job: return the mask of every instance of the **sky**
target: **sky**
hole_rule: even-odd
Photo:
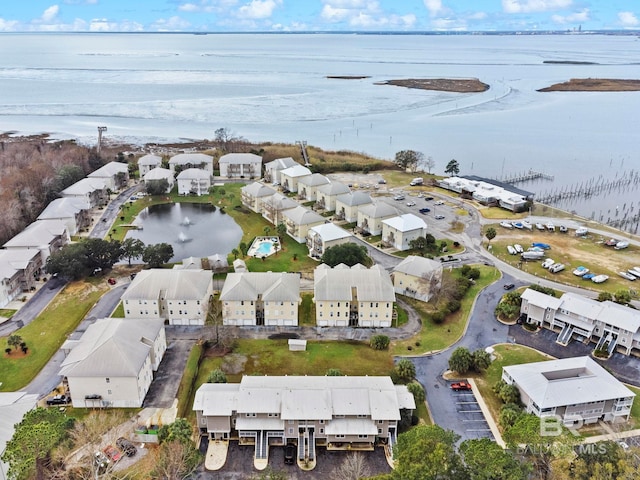
[[[491,31],[608,30],[640,29],[640,0],[56,0],[0,0],[0,32],[76,31],[81,32],[239,32],[354,31]]]

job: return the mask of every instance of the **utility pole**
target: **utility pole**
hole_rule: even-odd
[[[98,137],[97,152],[99,156],[101,152],[102,134],[103,132],[107,131],[107,127],[105,126],[98,126]]]

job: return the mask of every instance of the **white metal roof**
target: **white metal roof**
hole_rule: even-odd
[[[43,248],[47,246],[59,236],[65,236],[68,234],[66,225],[62,220],[54,219],[38,220],[28,226],[28,227],[4,244],[4,247],[30,247]]]
[[[161,292],[165,292],[165,299],[170,300],[201,300],[206,294],[212,283],[212,275],[210,271],[198,270],[149,269],[140,271],[136,276],[122,296],[123,300],[140,300],[158,299]]]
[[[321,174],[317,173],[312,174],[299,179],[299,183],[308,186],[318,186],[330,183],[330,179]]]
[[[378,433],[376,424],[370,419],[344,418],[346,419],[332,419],[325,427],[325,433],[328,435],[377,435]]]
[[[293,166],[280,171],[281,176],[283,175],[292,178],[301,177],[311,175],[312,172],[305,166],[297,164]]]
[[[426,223],[420,218],[413,214],[404,214],[402,215],[383,220],[382,219],[382,223],[385,224],[394,229],[401,232],[409,232],[415,230],[422,229],[426,229],[427,227]]]
[[[316,268],[314,272],[314,298],[318,301],[344,300],[349,301],[366,301],[395,302],[395,292],[389,274],[381,267],[376,265],[368,269],[356,264],[354,267],[338,268]],[[356,288],[356,298],[352,297],[352,288]]]
[[[387,218],[399,215],[398,214],[398,210],[394,207],[384,202],[379,202],[366,205],[359,206],[359,212],[371,218]]]
[[[634,393],[611,375],[607,371],[588,356],[561,359],[502,367],[511,377],[520,389],[528,395],[541,409],[621,398],[634,397]]]
[[[349,232],[338,226],[333,223],[322,223],[324,224],[313,226],[315,227],[310,228],[310,234],[319,236],[324,242],[328,242],[354,236]]]
[[[279,211],[285,210],[299,206],[299,204],[294,200],[280,193],[276,193],[264,199],[264,205],[269,206]]]
[[[265,169],[270,170],[283,170],[291,167],[297,164],[297,163],[293,158],[289,157],[285,157],[283,158],[279,158],[265,164]]]
[[[25,414],[36,407],[38,395],[34,394],[26,394],[26,392],[0,392],[0,458],[5,451],[7,442],[9,442],[13,436],[15,429],[15,425],[21,422]],[[8,465],[4,463],[0,459],[0,474],[8,470]],[[0,478],[6,478],[2,475]]]
[[[241,192],[255,198],[259,198],[272,195],[276,193],[274,189],[262,183],[258,182],[254,182],[241,188]]]
[[[562,303],[560,299],[537,291],[532,289],[527,288],[522,294],[520,298],[527,300],[529,304],[537,306],[543,308],[551,308],[556,311]]]
[[[161,167],[157,167],[152,169],[144,175],[143,180],[146,181],[169,179],[174,180],[174,173],[170,169],[166,169]]]
[[[222,156],[219,160],[219,164],[251,164],[262,163],[262,157],[255,154],[249,153],[230,153]]]
[[[213,164],[213,157],[209,155],[200,153],[181,153],[183,154],[178,154],[170,158],[169,163],[171,165],[199,164],[203,163],[208,164]]]
[[[99,168],[93,172],[87,175],[87,177],[92,178],[108,178],[113,177],[120,173],[128,173],[128,164],[119,162],[112,161]]]
[[[94,192],[100,190],[106,190],[107,186],[103,178],[92,178],[86,177],[68,187],[60,193],[64,196],[71,196],[86,195]]]
[[[73,218],[79,212],[83,210],[89,210],[91,208],[86,199],[77,197],[65,197],[61,198],[57,198],[50,202],[37,218],[40,219]]]
[[[372,202],[370,195],[364,192],[356,191],[339,195],[336,199],[336,202],[343,204],[347,206],[356,206],[368,204]]]
[[[352,190],[345,184],[337,181],[332,181],[331,183],[319,186],[317,191],[323,194],[331,196],[336,196],[341,194],[348,193]]]
[[[210,180],[211,174],[207,171],[202,169],[194,168],[189,168],[180,172],[177,177],[178,180],[186,180],[195,179],[200,180],[205,179]]]
[[[230,416],[236,408],[238,391],[241,384],[233,383],[218,384],[210,383],[206,383],[201,385],[196,392],[194,400],[193,410],[198,410],[203,411],[204,415],[213,416]]]
[[[299,206],[292,209],[283,212],[283,216],[294,222],[295,225],[305,225],[325,223],[326,219],[317,213],[303,206]]]
[[[154,165],[160,165],[162,162],[162,157],[156,155],[150,154],[146,154],[138,159],[138,165],[143,165],[147,166]]]

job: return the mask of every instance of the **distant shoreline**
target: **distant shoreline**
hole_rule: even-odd
[[[375,83],[378,85],[394,85],[414,89],[418,89],[440,91],[459,93],[479,93],[488,90],[490,86],[482,82],[477,78],[459,79],[433,78],[434,79],[398,79]]]

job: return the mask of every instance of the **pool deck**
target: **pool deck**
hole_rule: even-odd
[[[279,237],[267,236],[263,237],[257,237],[255,238],[247,252],[247,255],[251,257],[266,257],[270,256],[274,254],[281,249]],[[266,243],[270,245],[269,252],[260,251],[260,247]]]

